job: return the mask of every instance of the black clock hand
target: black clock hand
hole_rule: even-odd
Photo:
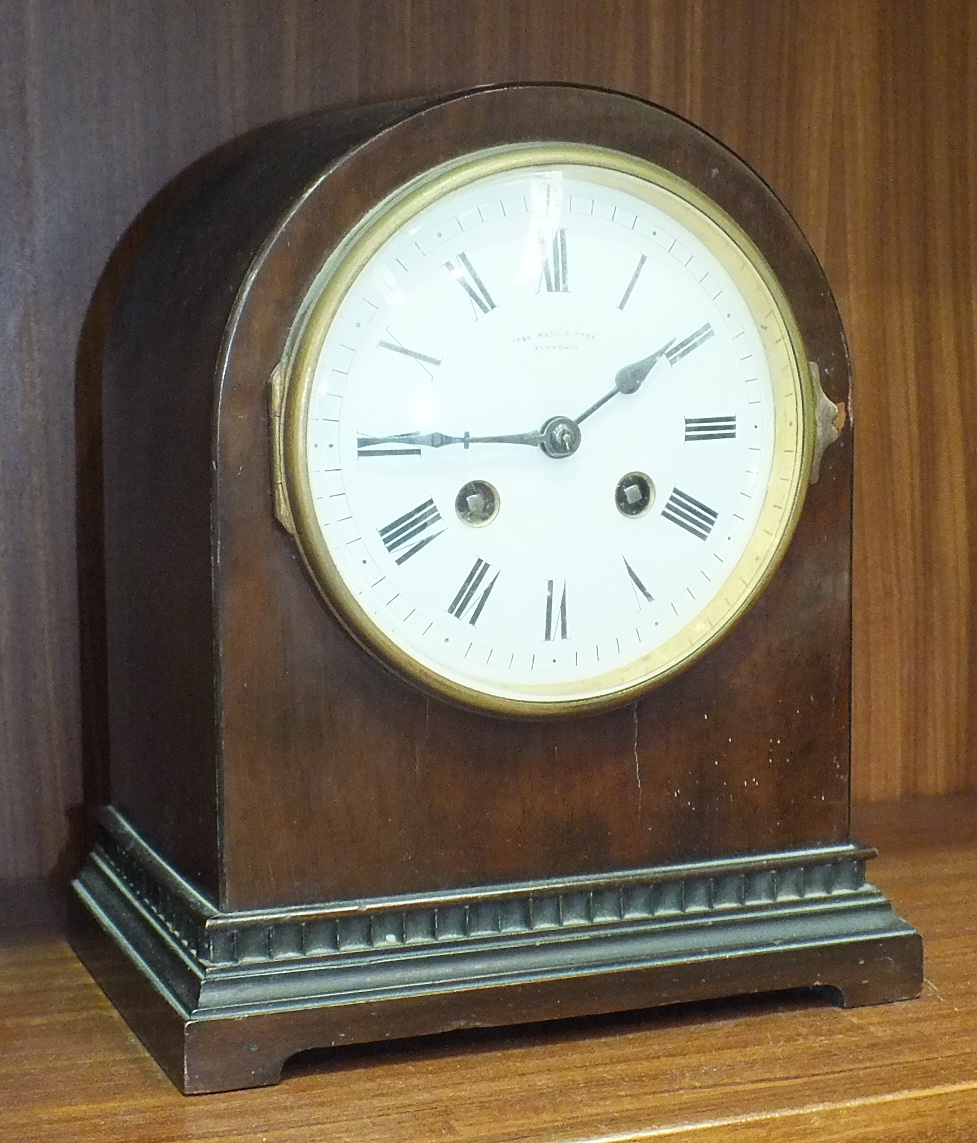
[[[563,416],[550,418],[540,430],[527,433],[475,436],[466,431],[461,437],[438,432],[424,433],[412,432],[382,436],[358,436],[358,449],[366,453],[377,446],[392,445],[392,450],[415,451],[422,447],[439,448],[449,445],[461,444],[466,450],[473,444],[512,444],[539,447],[550,457],[563,458],[573,454],[579,446],[581,437],[579,427],[581,422],[619,393],[630,394],[638,390],[660,358],[664,356],[675,343],[674,337],[649,356],[621,368],[616,375],[614,387],[574,420]],[[374,455],[387,455],[378,449]]]
[[[576,418],[576,424],[579,424],[619,393],[632,394],[638,390],[660,358],[664,357],[675,341],[674,337],[651,355],[621,368],[615,376],[614,388],[607,393]]]
[[[512,444],[536,446],[540,445],[543,439],[543,433],[539,431],[525,433],[500,435],[474,436],[467,432],[461,436],[454,436],[438,432],[426,433],[411,432],[386,436],[358,436],[358,449],[366,449],[380,445],[393,445],[405,447],[419,447],[440,448],[448,445],[461,444],[465,449],[474,444]]]
[[[467,432],[461,436],[453,436],[439,432],[427,433],[412,432],[383,436],[357,436],[357,446],[360,456],[419,455],[421,447],[438,448],[459,443],[466,449],[473,444],[510,444],[540,447],[544,453],[552,458],[562,458],[572,455],[579,446],[581,435],[576,423],[569,418],[559,416],[548,419],[540,430],[517,434],[474,436]]]

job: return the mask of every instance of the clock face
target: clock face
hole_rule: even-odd
[[[730,628],[762,590],[790,539],[808,480],[813,438],[808,364],[786,299],[756,248],[734,223],[691,185],[650,164],[593,147],[521,146],[480,153],[416,179],[369,214],[326,263],[294,326],[282,370],[285,396],[281,445],[289,522],[312,576],[346,628],[389,667],[448,698],[503,714],[561,714],[621,703],[690,665]]]

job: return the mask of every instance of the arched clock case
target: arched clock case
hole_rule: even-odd
[[[921,988],[921,941],[864,877],[870,852],[849,837],[852,432],[845,336],[824,275],[794,221],[757,175],[717,141],[668,111],[614,92],[531,84],[303,118],[256,131],[195,166],[167,190],[116,307],[104,365],[104,481],[111,806],[100,811],[98,841],[73,888],[74,947],[180,1089],[195,1093],[275,1082],[288,1055],[310,1048],[772,990],[826,986],[850,1006],[910,997]]]

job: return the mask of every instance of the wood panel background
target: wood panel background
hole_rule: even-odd
[[[230,137],[266,122],[304,110],[512,80],[559,80],[615,87],[653,100],[694,119],[753,164],[793,210],[825,265],[846,321],[854,360],[859,441],[856,514],[855,795],[865,801],[977,789],[970,695],[977,680],[977,648],[969,619],[976,584],[969,570],[977,538],[977,463],[970,432],[977,408],[977,4],[960,0],[225,0],[0,0],[0,808],[0,877],[68,872],[78,854],[82,796],[99,797],[104,735],[100,704],[97,499],[97,351],[104,314],[91,302],[107,261],[148,199],[184,166]]]

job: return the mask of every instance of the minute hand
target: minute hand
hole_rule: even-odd
[[[387,444],[410,447],[423,447],[438,448],[450,445],[460,444],[467,448],[473,444],[515,444],[537,446],[541,443],[542,433],[538,431],[525,433],[502,435],[474,436],[467,432],[460,436],[454,436],[438,432],[426,433],[411,432],[387,436],[359,436],[358,447],[362,449],[374,446]]]
[[[576,418],[576,423],[579,424],[619,393],[632,394],[638,390],[660,358],[666,355],[675,342],[674,337],[649,356],[621,368],[616,375],[613,388]]]

